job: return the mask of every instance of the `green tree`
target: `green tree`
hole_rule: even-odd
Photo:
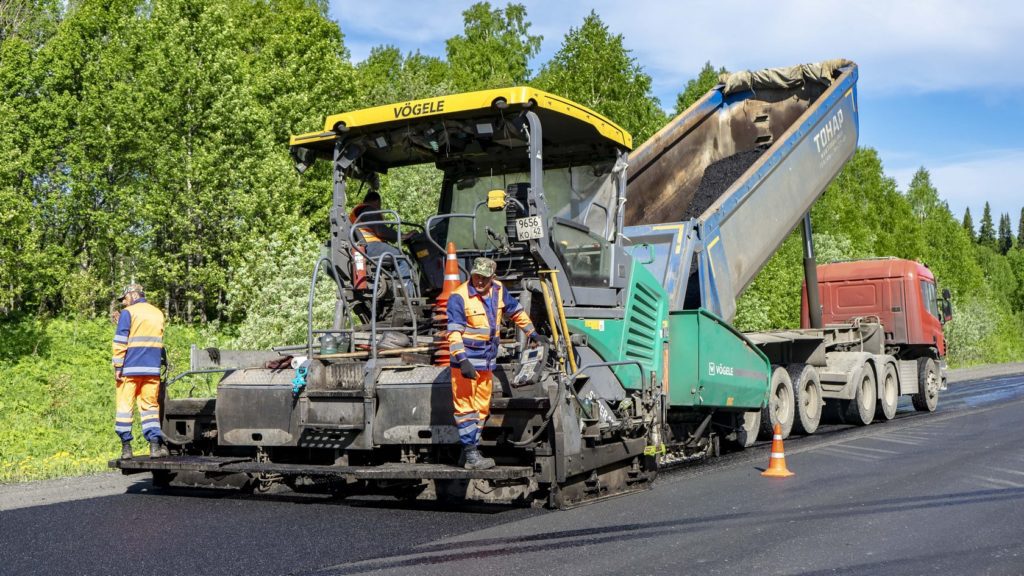
[[[453,82],[459,91],[464,91],[518,85],[526,82],[530,76],[529,61],[540,49],[542,36],[529,34],[530,23],[527,19],[526,9],[522,4],[510,3],[503,9],[492,9],[490,2],[477,2],[463,12],[464,33],[446,40],[446,52]]]
[[[356,77],[358,88],[356,97],[358,106],[367,107],[449,94],[456,91],[456,87],[449,77],[449,67],[443,60],[416,52],[403,56],[397,47],[391,46],[378,46],[371,49],[370,55],[356,66]]]
[[[283,210],[325,222],[330,182],[299,179],[292,170],[286,145],[290,133],[320,129],[323,115],[352,105],[354,81],[340,31],[326,16],[326,5],[302,0],[228,2],[221,0],[167,0],[146,5],[135,0],[96,1],[70,3],[51,36],[37,51],[27,78],[34,83],[26,113],[30,133],[24,181],[33,210],[29,226],[39,237],[27,236],[46,257],[46,265],[32,270],[32,281],[19,291],[21,300],[36,301],[51,312],[72,307],[89,312],[97,307],[116,285],[133,278],[144,282],[170,314],[200,321],[223,312],[225,287],[230,283],[229,262],[272,228]]]
[[[986,201],[984,208],[977,241],[980,245],[987,246],[994,249],[996,246],[996,241],[995,230],[991,213],[990,205]]]
[[[696,102],[719,83],[719,75],[727,73],[727,70],[723,67],[716,71],[708,60],[702,68],[696,78],[689,80],[680,94],[678,94],[675,109],[675,114],[680,114]]]
[[[561,47],[539,73],[534,83],[537,87],[559,94],[591,108],[621,125],[634,136],[634,143],[640,144],[660,128],[667,120],[657,100],[651,93],[651,79],[624,46],[622,34],[612,34],[596,13],[592,11],[578,28],[571,28],[564,38]]]
[[[974,223],[970,211],[969,207],[966,207],[963,219],[962,226],[967,232],[972,241],[976,241],[976,232],[974,228]]]
[[[1024,250],[1024,207],[1021,210],[1020,218],[1018,223],[1016,247],[1020,250]]]
[[[1005,213],[1000,216],[1000,221],[998,234],[997,247],[998,252],[1003,255],[1007,254],[1013,245],[1013,236],[1011,226],[1010,215]]]

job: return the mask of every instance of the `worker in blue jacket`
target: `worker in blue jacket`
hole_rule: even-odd
[[[142,433],[150,444],[150,458],[159,458],[169,456],[160,425],[159,402],[160,376],[164,355],[163,343],[164,317],[160,310],[146,301],[142,285],[134,284],[127,285],[120,296],[124,308],[119,315],[113,342],[113,364],[116,387],[116,407],[115,430],[122,443],[121,459],[131,459],[133,455],[131,446],[134,406],[137,402],[140,414]]]
[[[455,423],[463,449],[461,463],[467,469],[478,470],[492,468],[495,464],[494,459],[482,457],[478,449],[481,432],[490,412],[493,376],[500,343],[499,332],[503,316],[508,316],[534,345],[549,342],[548,338],[538,333],[523,306],[495,277],[497,265],[493,260],[482,257],[475,259],[469,280],[456,288],[449,298],[447,305],[447,337],[451,354],[451,373]]]

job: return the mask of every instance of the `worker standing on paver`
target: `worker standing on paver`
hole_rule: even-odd
[[[150,444],[150,458],[159,458],[169,456],[160,427],[159,403],[160,375],[163,359],[164,316],[160,310],[145,300],[143,286],[134,283],[127,286],[120,295],[124,308],[119,315],[113,343],[113,365],[116,384],[116,411],[115,430],[122,442],[121,459],[129,459],[133,457],[131,445],[134,406],[137,400],[143,434]]]
[[[463,448],[462,461],[465,468],[478,470],[492,468],[495,464],[494,459],[482,457],[478,449],[482,427],[489,414],[494,370],[500,341],[499,330],[503,314],[507,314],[533,343],[546,343],[549,339],[537,333],[523,306],[494,278],[497,266],[494,260],[482,257],[475,259],[469,280],[456,288],[447,302],[447,321],[448,339],[451,356],[451,372],[455,422]]]

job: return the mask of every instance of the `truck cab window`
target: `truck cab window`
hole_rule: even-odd
[[[937,319],[940,317],[937,300],[937,291],[934,283],[930,281],[921,279],[920,284],[921,294],[924,305],[930,314]]]

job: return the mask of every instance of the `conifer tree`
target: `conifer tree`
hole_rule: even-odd
[[[977,240],[978,244],[996,249],[996,241],[995,230],[991,213],[990,205],[986,201],[984,208]]]
[[[1010,217],[1008,213],[1001,214],[999,227],[997,248],[1000,253],[1004,255],[1012,248],[1013,240]]]
[[[967,207],[964,215],[962,224],[963,228],[967,231],[972,241],[976,241],[976,232],[974,228],[974,223],[970,211],[969,207]]]

